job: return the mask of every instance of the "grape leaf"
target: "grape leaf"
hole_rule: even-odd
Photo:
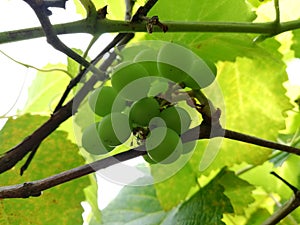
[[[295,57],[300,58],[300,30],[294,30],[292,31],[293,35],[293,43],[291,47],[292,51],[293,49],[295,53]]]
[[[232,213],[233,209],[229,199],[224,192],[224,187],[220,183],[220,178],[221,180],[226,173],[225,169],[221,171],[214,179],[192,196],[189,200],[185,202],[179,207],[178,211],[173,219],[173,225],[193,225],[200,224],[215,225],[219,224],[221,225],[226,224],[221,221],[224,213]]]
[[[244,209],[248,207],[253,201],[254,203],[254,199],[252,196],[252,192],[255,188],[254,186],[250,184],[246,181],[236,176],[233,172],[229,171],[221,178],[220,183],[225,189],[225,190],[224,194],[229,198],[233,207],[235,215],[241,215],[245,214]]]
[[[70,80],[70,79],[66,73],[60,71],[44,72],[39,71],[37,74],[35,79],[29,88],[28,93],[28,99],[22,113],[30,113],[48,115],[53,111],[61,96],[64,91]],[[66,70],[66,66],[62,64],[55,65],[48,65],[43,68],[46,69],[54,69],[52,68]]]
[[[197,174],[195,174],[189,164],[187,163],[183,168],[178,171],[175,175],[161,182],[155,184],[155,186],[157,197],[163,209],[167,211],[176,206],[180,203],[185,200],[189,193],[192,187],[197,185],[196,178],[197,180]],[[151,168],[151,173],[155,180],[156,176],[159,177],[161,172],[160,168],[154,169],[156,168]]]
[[[82,209],[80,202],[84,200],[83,188],[87,186],[89,182],[87,178],[81,178],[74,181],[60,185],[45,191],[39,198],[19,199],[5,199],[0,201],[0,224],[14,224],[78,224],[82,223]],[[23,160],[10,170],[0,175],[1,186],[22,183],[47,177],[63,171],[83,164],[83,160],[78,153],[78,147],[72,143],[67,138],[67,132],[57,131],[46,138],[39,148],[34,158],[29,167],[23,176],[19,175],[20,168],[24,163],[26,159]],[[48,118],[46,117],[26,114],[15,119],[9,119],[0,133],[0,140],[2,144],[3,151],[17,144]]]
[[[269,173],[272,171],[274,171],[285,179],[293,185],[299,188],[300,184],[299,181],[300,173],[298,169],[299,161],[298,156],[290,155],[286,161],[285,161],[281,167],[274,168],[274,166],[271,162],[266,162],[262,165],[250,170],[246,173],[242,174],[240,177],[246,180],[250,183],[258,187],[262,187],[267,193],[276,193],[281,197],[280,201],[282,204],[288,199],[290,199],[293,194],[292,190],[288,187],[280,180],[274,176]]]
[[[161,224],[161,223],[167,215],[167,213],[163,211],[156,197],[155,189],[152,185],[139,187],[137,186],[126,186],[120,191],[118,195],[106,208],[102,210],[103,220],[103,225],[115,225],[119,224],[136,225],[142,224],[145,225],[150,225]]]
[[[265,209],[264,208],[260,208],[258,209],[253,213],[251,215],[248,221],[247,220],[247,225],[259,225],[269,217],[271,216],[269,212]]]
[[[159,1],[153,8],[150,12],[154,15],[159,15],[161,21],[165,20],[170,21],[170,20],[187,21],[252,21],[255,17],[255,13],[251,11],[251,7],[242,0],[238,0],[233,2],[229,0],[214,0],[210,1],[200,0],[192,0],[188,2],[182,0],[175,3],[177,4],[171,4],[167,1]]]
[[[150,225],[157,225],[161,224],[165,225],[204,224],[224,224],[221,220],[223,216],[223,213],[229,213],[234,212],[229,200],[224,193],[224,189],[220,182],[226,171],[222,170],[211,182],[197,192],[188,200],[181,205],[174,207],[172,211],[165,212],[160,205],[153,185],[134,187],[136,186],[126,186],[121,190],[116,198],[102,211],[103,215],[103,224],[106,225],[119,224],[136,225],[141,224]]]

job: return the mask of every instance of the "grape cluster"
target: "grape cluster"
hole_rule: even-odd
[[[181,154],[185,154],[191,150],[190,146],[182,143],[180,136],[189,129],[192,121],[190,115],[184,108],[179,106],[177,97],[183,94],[186,87],[193,90],[203,88],[212,83],[216,74],[216,69],[214,64],[209,65],[202,60],[186,52],[180,47],[177,48],[172,45],[166,44],[157,51],[150,48],[139,50],[132,60],[121,63],[114,68],[111,77],[111,85],[97,88],[89,97],[89,105],[93,112],[102,118],[100,121],[91,125],[84,130],[82,137],[82,145],[89,153],[96,154],[105,154],[111,151],[116,147],[127,142],[130,138],[133,146],[133,139],[137,145],[144,145],[148,154],[143,157],[150,163],[161,163],[166,164],[174,162],[179,158]]]

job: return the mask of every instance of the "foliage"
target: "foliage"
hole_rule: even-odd
[[[296,187],[300,187],[298,167],[299,159],[297,155],[262,147],[257,144],[218,138],[196,140],[194,152],[183,156],[185,163],[180,169],[164,166],[150,166],[144,161],[136,167],[138,171],[151,175],[152,183],[143,177],[124,186],[115,199],[111,201],[105,209],[99,211],[98,204],[96,176],[83,177],[45,191],[38,198],[20,199],[0,199],[0,224],[81,224],[83,210],[80,203],[84,201],[88,202],[92,210],[83,220],[89,225],[141,224],[162,225],[175,224],[193,225],[200,224],[261,224],[278,210],[294,195],[293,191],[280,180],[270,174],[273,170]],[[300,32],[295,27],[283,34],[276,34],[277,23],[270,24],[270,6],[275,19],[274,1],[243,0],[181,1],[174,2],[161,0],[148,13],[149,18],[158,15],[160,23],[169,25],[169,31],[163,32],[156,27],[151,34],[147,33],[146,24],[149,32],[149,22],[137,21],[144,26],[144,33],[137,33],[131,42],[155,40],[177,43],[191,50],[199,56],[214,63],[217,68],[217,78],[211,86],[203,89],[203,93],[221,112],[221,126],[227,129],[300,149],[299,112],[300,87],[289,82],[286,70],[290,60],[298,58],[300,54]],[[94,115],[88,105],[88,97],[76,99],[77,95],[94,76],[89,73],[70,92],[62,109],[75,96],[74,104],[82,100],[79,108],[71,108],[74,119],[65,118],[41,144],[29,167],[23,176],[18,175],[20,168],[26,161],[27,156],[15,166],[0,175],[1,186],[13,185],[42,179],[100,159],[106,159],[115,154],[125,154],[129,147],[135,144],[129,144],[130,140],[103,156],[96,156],[85,151],[81,145],[81,137],[85,128],[94,122],[102,121],[102,117]],[[4,157],[6,152],[28,138],[34,131],[61,112],[56,107],[70,80],[83,71],[71,54],[65,53],[69,56],[66,64],[48,65],[38,72],[28,91],[28,99],[24,108],[14,117],[10,117],[0,132],[1,152]],[[126,6],[123,1],[110,1],[74,0],[77,12],[87,19],[87,24],[97,38],[97,22],[98,10],[108,4],[108,16],[102,21],[109,24],[123,20]],[[213,32],[189,32],[188,28],[192,23],[212,22],[212,27],[241,25],[231,33],[220,31],[216,28]],[[296,209],[279,224],[300,224],[300,210]],[[296,0],[281,0],[280,5],[280,12],[285,19],[291,5],[295,4]],[[250,24],[256,25],[257,20],[263,23],[255,32],[243,32],[243,26],[248,29]],[[111,86],[110,81],[100,80],[90,85],[96,88],[102,85]],[[137,0],[134,5],[133,12],[147,1]],[[193,116],[192,126],[199,121],[199,114],[188,113]],[[74,50],[79,56],[86,55],[84,47]],[[72,33],[75,24],[64,24],[67,34],[68,26]],[[141,49],[135,49],[135,53],[126,57],[132,60]],[[164,174],[171,171],[173,175],[161,180]],[[118,56],[122,59],[122,53],[115,49]],[[104,56],[96,66],[106,61]],[[300,18],[299,11],[292,19]],[[108,66],[107,73],[111,74],[112,68]],[[214,93],[216,89],[221,90],[219,94]],[[270,34],[270,27],[276,29]],[[28,39],[34,38],[29,33]]]

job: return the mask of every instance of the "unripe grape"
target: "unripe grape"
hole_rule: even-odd
[[[92,154],[98,155],[105,154],[113,150],[115,148],[106,145],[102,142],[98,133],[97,127],[98,125],[98,123],[94,123],[84,129],[82,137],[82,147],[85,148],[86,151]]]
[[[163,119],[166,124],[167,127],[170,128],[175,131],[180,135],[181,134],[188,130],[189,127],[191,123],[191,119],[190,116],[186,110],[180,107],[177,107],[173,106],[167,108],[160,113],[160,117]]]
[[[188,72],[193,61],[195,57],[194,56],[192,52],[179,45],[171,43],[168,43],[161,48],[158,54],[157,60],[158,62],[158,70],[162,76],[177,83],[179,83],[186,79],[188,75],[187,72]]]
[[[133,127],[136,126],[134,125],[143,127],[148,126],[149,123],[152,118],[157,116],[160,114],[160,110],[159,103],[154,98],[150,97],[146,97],[141,99],[133,104],[130,110],[129,117],[130,121],[133,125]]]
[[[110,113],[111,113],[113,105],[114,105],[114,110],[112,111],[122,111],[125,107],[125,101],[122,97],[117,97],[117,93],[116,90],[109,86],[103,86],[93,91],[89,98],[89,104],[92,110],[98,115],[102,117]]]
[[[191,88],[194,89],[199,89],[204,88],[208,86],[215,80],[217,72],[217,68],[216,68],[215,64],[209,61],[205,61],[199,58],[200,59],[195,60],[191,66],[191,68],[189,72],[189,76],[183,81],[186,86]]]
[[[156,162],[150,158],[148,154],[144,155],[143,156],[144,160],[150,164],[155,164],[158,162]]]
[[[115,112],[105,116],[100,122],[98,128],[98,132],[100,137],[104,144],[108,145],[109,146],[116,146],[121,144],[125,142],[130,136],[131,132],[129,124],[129,120],[128,116],[122,113]]]
[[[152,160],[158,163],[166,164],[171,163],[177,160],[180,156],[182,152],[182,144],[181,140],[179,136],[176,132],[169,128],[163,127],[159,127],[152,130],[151,130],[150,134],[146,139],[146,147],[147,153]]]
[[[195,141],[191,141],[189,142],[183,143],[183,149],[182,154],[186,154],[191,152],[191,151],[195,149],[197,142]]]
[[[154,50],[149,48],[142,50],[139,54],[138,53],[134,59],[134,62],[138,62],[139,63],[147,70],[149,75],[152,76],[159,76],[159,74],[157,66],[157,56],[158,52]]]
[[[151,79],[147,76],[149,75],[147,71],[143,66],[138,63],[133,63],[125,62],[116,67],[112,75],[111,80],[112,87],[121,95],[126,99],[130,100],[134,100],[134,101],[140,98],[140,96],[147,96],[147,94],[150,88],[151,83]]]

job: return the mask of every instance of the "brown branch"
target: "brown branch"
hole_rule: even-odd
[[[52,25],[47,14],[48,10],[44,5],[44,2],[39,0],[24,0],[34,11],[39,20],[48,42],[51,45],[56,49],[62,52],[70,57],[80,64],[87,68],[91,66],[91,64],[85,59],[65,45],[58,37],[56,31],[54,30]],[[94,72],[98,73],[98,71],[95,67],[93,71]]]
[[[42,191],[46,190],[58,185],[89,174],[99,170],[136,157],[146,154],[144,146],[141,146],[137,149],[132,149],[122,153],[100,160],[94,162],[90,164],[82,166],[63,172],[41,180],[10,186],[0,187],[0,198],[26,198],[32,196],[39,196]],[[202,123],[202,124],[185,132],[181,137],[183,143],[193,141],[199,139],[208,139],[216,137],[223,137],[236,140],[241,141],[247,140],[251,143],[264,147],[269,147],[271,142],[247,135],[227,130],[219,126],[212,127],[206,123]],[[276,149],[294,153],[300,154],[300,149],[295,148],[275,143],[273,143]],[[293,204],[289,207],[295,206]]]
[[[0,158],[0,174],[10,169],[26,155],[31,151],[39,144],[48,136],[57,129],[59,125],[65,121],[75,113],[79,106],[81,102],[89,92],[98,80],[97,76],[92,76],[92,78],[88,81],[85,84],[76,95],[76,96],[65,105],[60,108],[41,126],[16,146],[11,149],[5,153]],[[140,7],[138,11],[135,15],[139,15],[140,12],[143,15],[147,14],[151,8],[158,0],[149,0],[144,7]],[[105,71],[111,64],[115,56],[115,53],[112,53],[108,59],[101,65],[100,70]],[[124,35],[123,41],[120,42],[120,46],[125,44],[133,37],[132,33],[121,34]],[[131,22],[135,22],[134,18]]]
[[[44,179],[39,180],[11,186],[0,187],[0,198],[27,198],[31,196],[35,197],[40,196],[42,191],[78,178],[94,172],[98,170],[103,169],[123,161],[145,154],[145,152],[141,151],[131,150],[117,155],[93,162],[93,163],[75,168],[49,177]]]
[[[262,223],[262,225],[274,225],[278,224],[281,220],[287,216],[293,211],[300,206],[300,191],[299,191],[294,195],[292,196],[290,200],[286,203],[277,211],[270,216],[267,220]]]
[[[289,201],[285,203],[282,207],[274,213],[265,221],[264,221],[262,225],[275,225],[277,224],[283,219],[287,216],[293,211],[300,206],[300,193],[299,189],[294,186],[285,180],[277,174],[275,172],[271,172],[271,174],[275,176],[279,179],[285,184],[292,190],[294,194]]]

